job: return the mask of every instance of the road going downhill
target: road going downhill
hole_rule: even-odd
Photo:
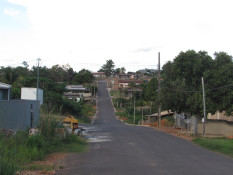
[[[224,175],[233,174],[232,165],[233,167],[233,159],[227,157],[219,154],[208,151],[197,146],[191,142],[156,130],[152,128],[126,125],[116,119],[110,98],[107,89],[106,82],[100,80],[98,87],[98,110],[97,117],[93,125],[87,126],[87,130],[84,134],[90,141],[89,151],[82,154],[73,154],[68,157],[67,156],[65,169],[57,171],[56,174],[77,175],[155,175],[215,175],[223,174]]]

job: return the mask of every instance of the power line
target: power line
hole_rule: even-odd
[[[163,85],[161,86],[164,88],[175,92],[188,93],[202,92],[202,90],[178,90],[169,88]],[[204,90],[207,91],[212,91],[225,88],[229,87],[233,87],[233,84],[231,84],[223,86],[210,89]]]
[[[22,65],[24,61],[23,61],[19,63],[9,64],[8,63],[7,67],[18,65]],[[26,63],[35,62],[37,60],[28,60],[30,61],[25,61]]]

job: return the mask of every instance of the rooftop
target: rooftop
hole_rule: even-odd
[[[11,85],[3,83],[0,82],[0,89],[10,89],[11,87]]]

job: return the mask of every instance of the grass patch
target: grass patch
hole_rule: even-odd
[[[40,117],[41,119],[39,126],[40,133],[36,135],[29,136],[28,131],[19,131],[14,135],[7,137],[0,132],[0,175],[14,175],[17,170],[25,169],[25,166],[29,170],[38,170],[44,169],[49,171],[52,167],[45,168],[44,165],[32,165],[28,167],[28,163],[29,164],[34,161],[43,160],[46,156],[48,154],[56,152],[75,152],[79,153],[87,150],[87,141],[81,138],[76,135],[69,135],[64,138],[56,136],[55,129],[58,125],[56,121],[53,117],[49,116]]]
[[[69,136],[63,141],[64,145],[63,151],[68,152],[74,152],[78,153],[87,151],[88,146],[86,145],[88,145],[87,141],[81,138],[76,136],[77,135],[71,135]]]
[[[197,138],[193,140],[193,142],[203,147],[213,151],[222,153],[231,157],[233,157],[233,141],[232,139],[222,138],[204,138],[206,139],[202,138]]]

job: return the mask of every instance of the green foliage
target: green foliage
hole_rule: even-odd
[[[193,142],[201,146],[210,150],[222,153],[228,156],[229,156],[233,157],[233,140],[231,139],[222,138],[206,139],[202,138],[198,138],[194,140],[193,141]]]
[[[95,115],[96,111],[96,110],[92,104],[86,104],[82,103],[81,106],[81,112],[79,118],[78,116],[79,120],[80,121],[85,123],[89,123],[91,122],[91,118]]]
[[[54,137],[55,135],[55,128],[58,127],[58,122],[54,116],[55,115],[49,114],[42,114],[40,118],[39,125],[41,137],[42,135],[45,138],[49,138],[47,139]]]
[[[136,110],[135,113],[135,123],[134,122],[134,113],[133,108],[127,108],[126,110],[122,111],[120,111],[116,112],[116,115],[120,117],[124,121],[128,123],[133,124],[138,124],[138,123],[142,118],[142,112],[140,110]]]
[[[72,84],[81,84],[88,83],[92,83],[94,79],[94,77],[90,71],[85,69],[83,69],[77,73],[74,78],[72,82]]]
[[[17,168],[16,163],[14,158],[15,154],[15,152],[11,151],[7,146],[6,144],[5,146],[6,141],[1,138],[0,143],[0,174],[3,175],[11,175],[15,174]]]
[[[40,135],[33,135],[29,136],[27,141],[26,143],[26,147],[30,149],[34,148],[34,147],[39,150],[45,150],[47,146],[47,144],[44,138],[45,137],[43,137]]]
[[[178,112],[184,112],[194,114],[200,116],[203,114],[202,91],[201,77],[204,77],[205,83],[206,96],[207,112],[215,113],[217,110],[222,111],[226,111],[229,116],[233,110],[232,104],[233,94],[232,86],[227,87],[218,89],[218,87],[222,87],[229,84],[233,85],[233,66],[232,57],[223,52],[215,53],[215,57],[214,61],[206,52],[197,52],[190,50],[186,52],[182,52],[175,58],[173,62],[169,62],[163,66],[162,75],[162,83],[161,87],[162,93],[162,99],[163,109],[170,110]],[[152,93],[150,94],[155,97]]]
[[[212,89],[217,88],[213,91],[207,91],[206,93],[207,101],[209,105],[209,110],[211,113],[215,113],[216,109],[220,111],[226,111],[228,115],[232,115],[233,108],[232,103],[233,105],[233,63],[232,56],[229,55],[223,52],[218,52],[220,53],[215,53],[215,60],[213,61],[212,68],[208,71],[205,72],[205,78],[207,88],[205,89]],[[232,85],[224,88],[218,88],[221,87],[225,86],[228,85]]]
[[[126,70],[125,67],[120,67],[122,68],[116,68],[114,72],[116,74],[125,74]]]
[[[14,135],[10,137],[4,137],[4,134],[0,133],[0,175],[10,175],[15,174],[17,170],[29,169],[24,164],[29,162],[39,160],[43,160],[46,154],[58,151],[61,152],[65,151],[66,152],[82,152],[87,150],[87,143],[84,139],[79,138],[75,135],[68,136],[64,139],[55,136],[55,128],[57,127],[58,123],[55,116],[49,115],[50,116],[44,115],[41,119],[39,127],[40,133],[39,135],[35,135],[29,136],[27,131],[19,131]],[[39,167],[33,167],[36,169]]]
[[[77,101],[70,100],[66,98],[62,98],[62,112],[64,113],[69,112],[70,114],[77,115],[81,112],[81,109],[79,103],[75,102]]]
[[[104,72],[107,77],[108,77],[114,73],[114,66],[115,68],[114,62],[110,59],[111,60],[106,60],[106,64],[104,64],[98,72]]]
[[[11,89],[11,98],[14,99],[20,99],[21,97],[21,89],[17,87],[18,88],[14,87]]]
[[[154,78],[152,78],[150,82],[145,85],[143,89],[143,96],[144,100],[151,101],[155,101],[158,97],[158,81]]]
[[[87,141],[83,139],[82,139],[76,135],[72,135],[74,134],[67,136],[65,140],[63,141],[64,145],[64,151],[71,152],[85,152],[87,149]]]

